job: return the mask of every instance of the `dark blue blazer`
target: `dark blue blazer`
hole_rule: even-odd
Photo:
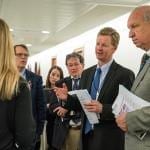
[[[39,135],[41,135],[43,131],[44,124],[46,116],[46,102],[45,102],[43,89],[42,82],[43,84],[42,77],[38,75],[37,75],[34,73],[26,69],[25,72],[26,75],[26,79],[28,83],[30,90],[31,90],[32,102],[33,117],[34,117],[36,124],[36,133]]]

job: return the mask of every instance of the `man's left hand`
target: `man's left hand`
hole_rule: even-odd
[[[102,105],[99,101],[93,100],[90,101],[92,102],[86,103],[84,104],[85,108],[86,109],[88,110],[86,111],[92,112],[101,113],[102,111]]]
[[[127,128],[126,117],[127,113],[122,113],[116,118],[116,122],[118,126],[119,127],[125,132],[129,131],[128,130]]]

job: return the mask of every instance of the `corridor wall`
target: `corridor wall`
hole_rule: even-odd
[[[40,53],[29,58],[28,64],[30,64],[32,69],[33,70],[34,70],[34,66],[35,62],[36,62],[40,63],[41,73],[43,77],[43,81],[45,82],[47,74],[48,71],[51,66],[51,59],[56,57],[57,61],[57,65],[61,66],[64,71],[64,75],[68,75],[67,70],[65,64],[65,58],[67,54],[72,52],[76,49],[82,47],[83,47],[84,51],[85,64],[85,68],[97,63],[97,61],[95,55],[95,42],[98,31],[104,27],[112,27],[116,29],[120,34],[121,37],[119,46],[116,52],[115,51],[114,59],[120,64],[131,69],[132,70],[137,74],[140,63],[140,60],[142,56],[143,52],[143,51],[135,47],[131,40],[131,39],[128,38],[127,19],[129,15],[129,13],[122,16],[109,21],[108,22],[101,25],[78,36],[73,38],[53,47],[46,50]]]

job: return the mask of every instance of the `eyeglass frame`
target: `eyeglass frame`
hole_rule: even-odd
[[[15,57],[16,56],[19,58],[23,58],[21,57],[28,58],[29,56],[29,54],[27,53],[15,53]]]

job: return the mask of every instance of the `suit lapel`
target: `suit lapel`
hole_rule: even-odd
[[[31,80],[30,72],[26,69],[25,68],[26,80],[29,81]]]
[[[111,65],[109,70],[104,80],[104,82],[99,95],[98,98],[99,99],[101,99],[103,96],[108,87],[110,86],[112,81],[113,81],[113,77],[114,77],[117,66],[118,65],[114,62],[116,61],[113,61],[112,65]]]
[[[88,73],[87,86],[86,87],[89,92],[90,92],[92,83],[94,76],[96,68],[96,64],[95,67],[94,65]]]
[[[33,77],[32,76],[30,72],[30,70],[29,72],[26,68],[25,70],[26,80],[28,84],[29,89],[32,90],[34,85],[33,81],[32,80]]]
[[[148,69],[150,66],[150,60],[149,58],[148,62],[147,62],[142,70],[137,76],[133,84],[131,91],[135,91],[138,86],[143,79],[145,75],[148,70]]]
[[[66,84],[69,91],[73,90],[72,89],[72,81],[71,77],[68,77],[69,80],[66,81]]]

